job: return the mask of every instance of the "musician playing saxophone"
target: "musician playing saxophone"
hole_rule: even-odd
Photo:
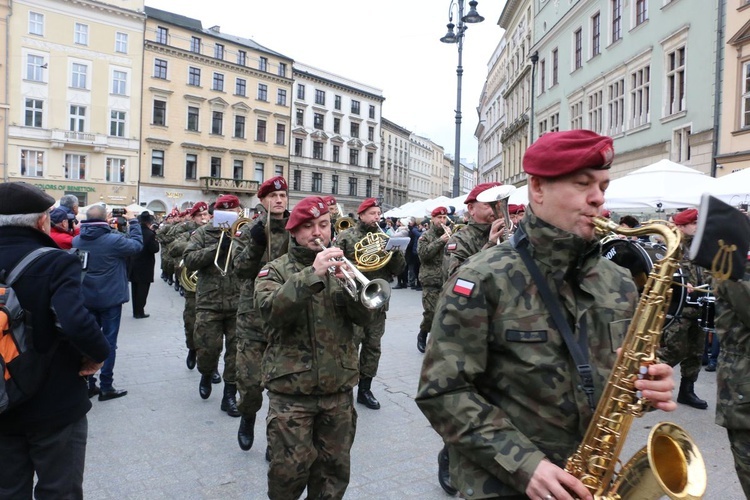
[[[529,206],[511,240],[485,250],[466,261],[446,283],[438,303],[423,364],[416,402],[449,447],[451,482],[465,498],[488,498],[550,500],[592,499],[592,495],[580,480],[564,471],[564,463],[582,441],[638,302],[638,294],[629,272],[602,258],[591,219],[599,214],[610,179],[609,170],[614,153],[611,139],[586,130],[545,133],[526,151],[522,165],[529,178]],[[649,365],[648,376],[634,384],[660,410],[674,410],[672,370],[666,363]],[[550,306],[558,310],[571,331],[571,341],[580,346],[592,370],[579,372],[560,330],[552,318]],[[526,253],[554,298],[548,307],[519,251]]]

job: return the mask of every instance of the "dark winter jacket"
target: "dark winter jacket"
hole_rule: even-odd
[[[131,258],[128,275],[129,281],[140,283],[150,283],[154,281],[155,254],[158,253],[160,248],[159,243],[156,239],[156,233],[146,224],[141,223],[141,227],[143,240],[143,249],[137,254]]]

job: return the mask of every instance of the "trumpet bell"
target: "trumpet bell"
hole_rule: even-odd
[[[378,309],[387,303],[391,294],[391,288],[388,282],[382,279],[375,279],[370,281],[365,285],[363,286],[360,295],[360,301],[365,308],[372,309]]]
[[[351,228],[355,223],[354,219],[350,217],[339,217],[334,224],[334,228],[336,233],[340,233],[347,229]]]
[[[516,190],[515,186],[509,184],[507,185],[500,185],[487,189],[476,196],[477,202],[491,203],[508,199]]]

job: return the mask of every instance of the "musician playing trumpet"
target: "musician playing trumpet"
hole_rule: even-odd
[[[435,307],[444,281],[442,277],[442,257],[445,245],[451,236],[451,229],[447,226],[448,218],[448,210],[444,207],[436,207],[431,213],[430,228],[421,235],[418,241],[417,251],[421,263],[419,277],[422,287],[423,317],[417,339],[417,349],[424,354],[426,347],[426,341],[433,319]]]
[[[268,498],[273,499],[298,499],[306,489],[308,498],[342,499],[349,483],[350,467],[350,451],[355,434],[357,415],[353,403],[353,389],[359,378],[357,347],[353,324],[364,325],[372,320],[370,311],[346,293],[340,283],[343,250],[330,246],[330,215],[322,198],[311,196],[300,201],[293,209],[286,226],[292,237],[290,252],[264,266],[255,281],[255,301],[263,321],[268,325],[268,345],[262,363],[263,379],[270,400],[267,432],[271,462],[268,474]]]

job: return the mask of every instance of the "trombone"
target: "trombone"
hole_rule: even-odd
[[[236,235],[241,228],[246,224],[252,221],[249,214],[249,209],[243,209],[239,215],[229,212],[224,212],[229,214],[225,217],[220,216],[217,221],[216,214],[221,212],[217,211],[214,216],[214,226],[221,228],[221,233],[215,255],[214,260],[214,264],[223,278],[227,275],[235,245]],[[222,245],[225,237],[230,239],[229,247],[224,258],[223,266],[220,261]],[[232,222],[232,215],[236,217]]]
[[[510,196],[515,192],[516,187],[512,185],[499,185],[488,189],[482,192],[477,195],[477,201],[490,204],[496,217],[502,216],[505,222],[504,231],[504,237],[507,241],[516,229],[510,217],[508,205]],[[498,237],[497,245],[501,244],[501,239]],[[498,204],[500,207],[500,213],[498,213]]]

